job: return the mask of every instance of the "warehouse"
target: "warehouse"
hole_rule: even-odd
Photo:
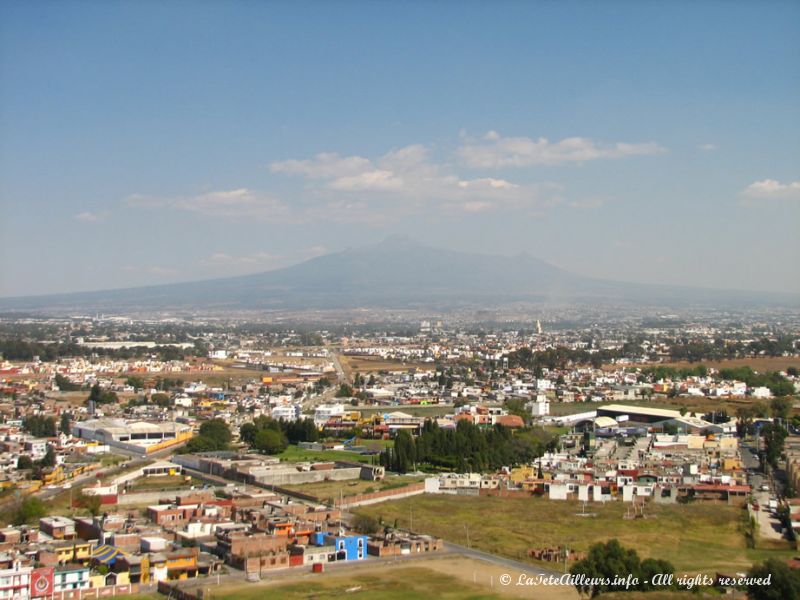
[[[191,438],[193,434],[191,429],[188,425],[172,422],[165,422],[127,421],[123,419],[95,419],[77,423],[73,426],[73,435],[88,440],[97,441],[108,445],[113,448],[117,448],[140,454],[149,454],[184,442]]]

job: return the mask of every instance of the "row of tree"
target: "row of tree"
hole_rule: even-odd
[[[57,432],[57,427],[55,418],[51,416],[39,415],[31,415],[23,419],[22,427],[26,432],[35,437],[55,437],[59,431],[65,435],[69,435],[71,431],[71,415],[65,411],[61,416]]]
[[[258,417],[251,423],[246,423],[240,427],[240,439],[253,449],[266,454],[274,454],[282,452],[289,443],[294,444],[301,442],[313,442],[319,440],[319,432],[313,420],[308,418],[295,421],[276,420],[262,415]]]
[[[212,419],[203,422],[200,426],[197,436],[193,437],[180,451],[185,453],[223,451],[229,449],[232,438],[232,434],[226,421],[219,419]]]
[[[406,431],[398,431],[393,448],[387,448],[380,454],[380,464],[393,471],[403,473],[420,467],[468,472],[484,472],[502,467],[530,463],[543,454],[546,449],[553,449],[557,439],[541,430],[522,430],[514,434],[509,428],[499,425],[483,429],[466,420],[459,421],[455,429],[442,429],[432,420],[425,423],[419,436],[415,439]]]
[[[615,538],[608,542],[595,544],[590,547],[587,557],[575,563],[570,570],[570,574],[577,577],[575,585],[579,593],[595,597],[608,592],[644,592],[656,590],[667,590],[679,588],[674,567],[669,561],[649,558],[641,560],[636,551],[622,546]],[[747,574],[749,581],[747,588],[748,597],[752,600],[782,600],[792,598],[800,598],[800,572],[790,568],[781,560],[771,558],[760,564],[754,565]]]

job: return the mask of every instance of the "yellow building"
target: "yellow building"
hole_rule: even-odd
[[[198,550],[195,548],[188,548],[172,552],[166,554],[166,566],[169,579],[186,579],[197,576],[198,566]]]
[[[66,479],[63,469],[59,464],[57,466],[43,470],[42,473],[41,479],[44,486],[61,483]]]
[[[538,472],[538,467],[527,465],[513,468],[510,473],[510,480],[516,484],[520,484],[529,479],[536,479]]]

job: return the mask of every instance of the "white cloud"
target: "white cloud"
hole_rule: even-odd
[[[800,200],[800,181],[796,181],[785,184],[773,179],[765,179],[751,183],[742,193],[749,198],[766,199],[781,199]]]
[[[191,212],[209,217],[230,218],[255,218],[259,219],[284,218],[288,215],[289,211],[288,207],[278,200],[268,195],[252,191],[245,188],[211,192],[193,196],[183,197],[151,197],[135,194],[128,197],[125,202],[132,207],[153,209],[166,208]]]
[[[273,162],[268,167],[274,173],[282,173],[292,175],[302,175],[312,178],[329,178],[356,175],[370,168],[370,160],[357,156],[342,157],[336,153],[320,153],[310,160],[289,160]]]
[[[160,266],[123,266],[122,270],[126,272],[154,275],[162,277],[172,276],[177,274],[178,270],[173,268]]]
[[[400,190],[403,186],[403,182],[402,178],[396,176],[392,171],[386,170],[371,170],[356,175],[341,177],[335,179],[328,184],[328,187],[333,190],[346,191],[364,191],[368,190],[377,191],[387,191]]]
[[[448,165],[434,163],[429,158],[429,149],[422,144],[413,144],[389,152],[374,159],[358,156],[344,156],[334,153],[319,154],[308,160],[289,160],[272,163],[269,168],[273,172],[303,176],[319,194],[331,196],[325,203],[308,208],[306,214],[314,217],[338,220],[373,222],[384,221],[405,213],[443,210],[448,213],[453,211],[478,212],[502,208],[519,208],[552,203],[552,198],[543,196],[544,192],[553,192],[553,186],[525,185],[492,177],[462,178]]]
[[[76,214],[73,218],[76,219],[75,220],[88,223],[94,223],[104,221],[108,214],[104,212],[98,213],[87,211]]]
[[[222,252],[217,252],[199,261],[202,266],[211,267],[231,267],[242,268],[265,267],[275,265],[286,257],[262,252],[237,256]]]
[[[215,274],[226,275],[235,275],[272,270],[329,253],[328,249],[323,246],[314,246],[288,254],[273,254],[265,252],[258,252],[240,255],[219,251],[199,260],[198,265],[203,268],[203,275]]]
[[[718,146],[712,143],[704,143],[706,144],[702,144],[698,145],[698,149],[708,152],[714,151],[718,149]]]
[[[611,144],[601,144],[588,138],[578,137],[566,138],[558,142],[551,142],[542,136],[536,140],[526,137],[503,137],[494,131],[490,131],[480,140],[466,138],[456,152],[465,164],[473,168],[493,168],[522,167],[540,165],[555,165],[567,163],[578,163],[601,159],[617,159],[629,156],[657,154],[666,150],[656,142],[637,143],[618,142]]]
[[[605,205],[605,200],[601,198],[595,198],[587,198],[582,200],[578,200],[569,202],[569,207],[579,209],[594,209],[599,208]]]

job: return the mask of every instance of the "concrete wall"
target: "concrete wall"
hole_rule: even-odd
[[[118,505],[122,506],[129,505],[135,505],[156,504],[163,499],[168,499],[172,503],[176,497],[183,497],[195,494],[199,491],[195,490],[183,489],[185,490],[173,490],[146,492],[142,492],[123,494],[118,494]]]
[[[351,508],[378,503],[385,501],[404,498],[425,493],[425,483],[421,482],[402,487],[365,494],[359,494],[345,497],[341,499],[334,499],[334,506],[343,506],[346,508]]]
[[[259,475],[254,482],[262,486],[281,485],[293,485],[322,482],[327,480],[332,481],[343,481],[356,479],[360,479],[361,467],[346,468],[314,471],[303,471],[289,472],[283,471],[272,474],[268,473]]]

